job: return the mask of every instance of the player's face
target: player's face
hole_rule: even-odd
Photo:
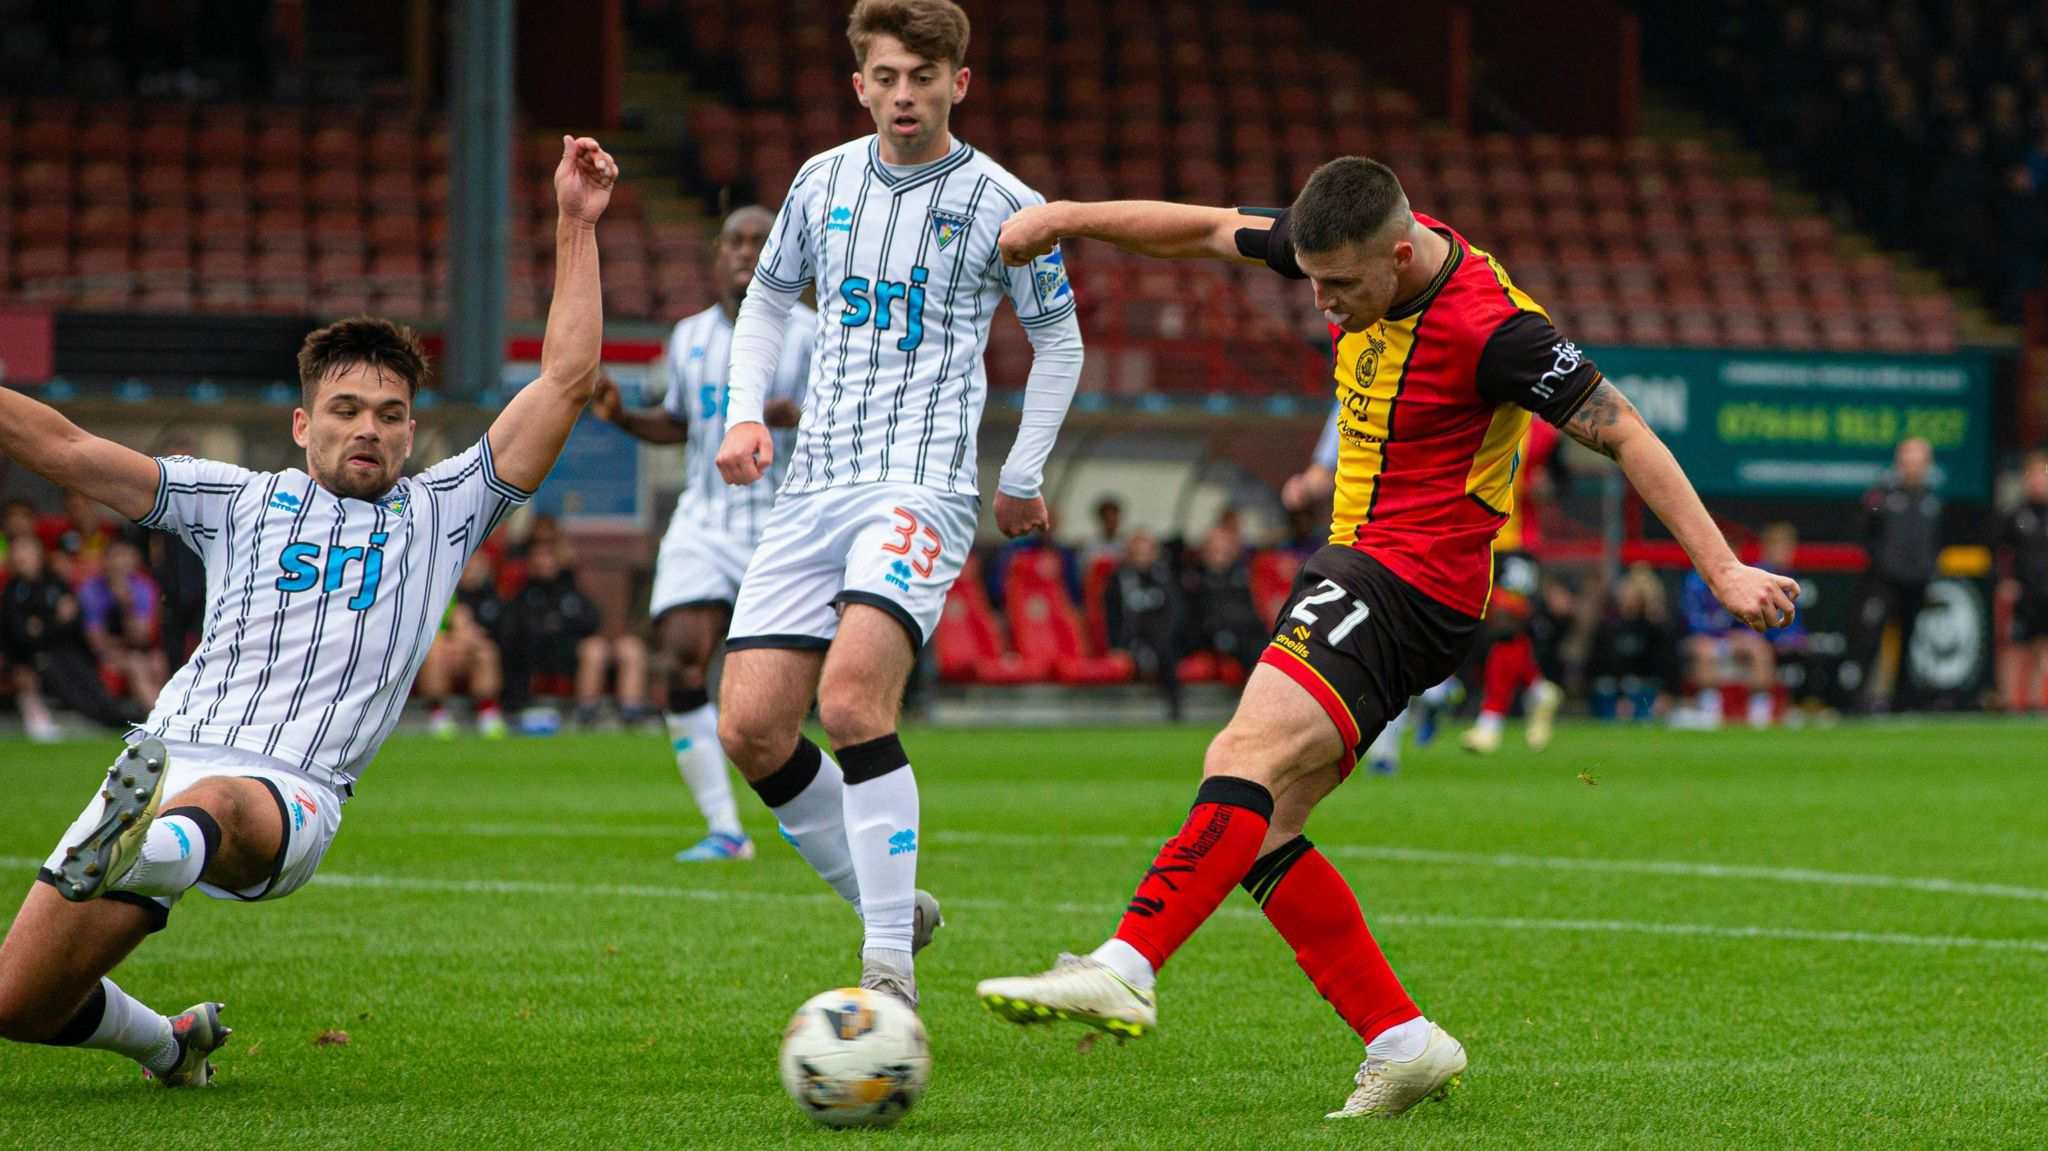
[[[723,290],[736,299],[743,297],[749,286],[771,225],[771,219],[764,214],[749,213],[729,222],[721,232],[717,242],[716,271],[718,280]]]
[[[969,69],[927,59],[908,50],[894,37],[882,35],[872,38],[864,68],[854,75],[854,89],[876,123],[878,134],[896,162],[921,162],[938,158],[947,135],[951,107],[964,99],[970,78]]]
[[[306,451],[309,471],[320,485],[336,495],[363,500],[379,499],[395,485],[411,450],[414,429],[411,400],[406,382],[395,373],[362,363],[335,370],[318,387],[313,405],[294,412],[294,438]]]
[[[1361,332],[1381,321],[1395,301],[1403,249],[1412,254],[1412,245],[1403,241],[1390,253],[1379,241],[1362,241],[1325,253],[1297,252],[1297,261],[1314,286],[1316,304],[1330,322],[1347,332]]]

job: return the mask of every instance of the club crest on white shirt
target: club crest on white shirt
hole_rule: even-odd
[[[972,221],[972,216],[938,209],[931,209],[928,213],[929,225],[938,248],[943,250],[957,237],[966,231]]]

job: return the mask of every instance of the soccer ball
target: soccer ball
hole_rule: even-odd
[[[842,988],[819,994],[802,1005],[787,1024],[779,1055],[782,1081],[789,1094],[810,1117],[830,1127],[889,1126],[915,1105],[925,1089],[931,1064],[927,1032],[915,1012],[893,995],[856,988]]]

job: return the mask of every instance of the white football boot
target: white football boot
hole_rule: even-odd
[[[1430,1036],[1422,1052],[1413,1059],[1397,1062],[1368,1056],[1355,1077],[1356,1087],[1342,1109],[1328,1114],[1327,1119],[1345,1119],[1371,1116],[1386,1117],[1397,1115],[1425,1099],[1444,1099],[1458,1084],[1468,1061],[1460,1043],[1432,1023]]]
[[[983,980],[977,985],[977,995],[986,1007],[1000,1017],[1020,1025],[1070,1020],[1124,1038],[1141,1038],[1157,1027],[1157,1012],[1153,994],[1136,989],[1096,959],[1063,953],[1052,970],[1033,976]]]
[[[123,877],[139,859],[144,840],[161,804],[168,754],[160,740],[150,736],[125,750],[108,772],[99,822],[82,838],[65,845],[63,858],[56,870],[58,893],[69,902],[84,902],[99,898],[111,884]]]

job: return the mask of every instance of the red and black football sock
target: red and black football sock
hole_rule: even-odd
[[[1296,837],[1258,859],[1242,883],[1289,945],[1318,991],[1367,1044],[1383,1031],[1421,1015],[1385,958],[1367,926],[1355,894],[1334,867],[1305,837]]]
[[[1133,947],[1157,970],[1217,908],[1235,884],[1243,879],[1255,860],[1272,816],[1273,798],[1266,787],[1237,777],[1213,776],[1202,781],[1193,807],[1181,830],[1165,844],[1137,888],[1115,934]]]
[[[1484,665],[1484,693],[1481,710],[1484,714],[1507,715],[1521,691],[1533,686],[1542,678],[1531,641],[1525,632],[1498,641],[1489,650]]]

